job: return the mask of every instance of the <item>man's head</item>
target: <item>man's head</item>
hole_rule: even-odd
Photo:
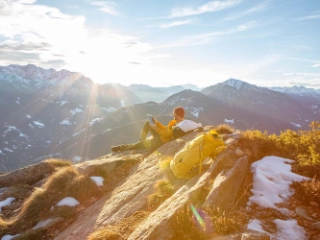
[[[183,108],[184,107],[176,107],[175,109],[174,107],[173,114],[174,118],[178,121],[182,121],[184,119],[185,111]]]

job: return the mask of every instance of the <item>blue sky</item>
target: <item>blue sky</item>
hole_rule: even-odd
[[[187,0],[182,1],[163,0],[159,1],[125,0],[111,1],[67,0],[63,1],[41,0],[0,0],[0,65],[19,64],[24,65],[30,63],[45,68],[65,69],[83,73],[97,83],[116,82],[126,85],[134,83],[142,83],[154,86],[165,86],[192,83],[202,87],[215,84],[230,78],[235,78],[261,86],[286,86],[303,85],[307,87],[320,88],[320,0],[228,0],[213,1]]]

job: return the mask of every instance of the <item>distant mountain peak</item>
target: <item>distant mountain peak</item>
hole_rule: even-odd
[[[296,85],[292,87],[271,87],[272,90],[288,94],[298,95],[302,96],[303,95],[319,95],[320,91],[318,91],[312,88],[308,88],[304,86],[301,85],[299,86]]]
[[[237,89],[240,89],[243,84],[247,84],[246,83],[240,80],[231,78],[227,80],[223,82],[222,81],[222,85],[228,85]]]

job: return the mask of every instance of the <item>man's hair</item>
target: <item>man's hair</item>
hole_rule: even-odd
[[[182,107],[177,107],[175,108],[174,108],[173,112],[179,116],[179,117],[184,118],[185,112],[184,108]]]

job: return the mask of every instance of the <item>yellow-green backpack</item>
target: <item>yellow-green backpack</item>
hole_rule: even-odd
[[[187,173],[194,167],[200,166],[199,171],[201,174],[202,165],[202,161],[209,156],[214,157],[221,152],[224,148],[225,144],[222,138],[218,135],[216,131],[212,130],[202,134],[198,136],[190,142],[185,145],[183,149],[176,153],[174,157],[170,162],[170,167],[174,174],[178,178],[190,178]]]

